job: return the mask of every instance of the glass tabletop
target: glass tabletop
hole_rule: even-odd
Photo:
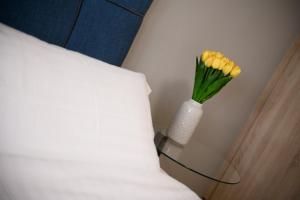
[[[235,167],[228,163],[222,156],[217,153],[211,148],[197,141],[190,141],[187,146],[181,146],[176,143],[163,134],[161,133],[164,131],[156,131],[155,142],[157,149],[159,155],[163,154],[163,155],[185,168],[197,174],[205,177],[215,181],[227,184],[236,184],[240,182],[240,177]],[[194,153],[196,149],[197,153]]]

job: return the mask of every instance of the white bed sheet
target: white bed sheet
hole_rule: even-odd
[[[148,97],[149,90],[144,75],[111,66],[100,61],[46,43],[1,24],[0,25],[0,200],[92,200],[96,199],[111,200],[115,199],[134,200],[155,200],[195,200],[200,198],[185,186],[161,171],[153,142],[153,132]]]
[[[129,167],[125,164],[113,165],[104,163],[93,164],[75,161],[67,161],[48,159],[38,159],[24,156],[6,155],[0,155],[0,199],[3,200],[93,200],[117,200],[121,199],[128,200],[185,200],[194,200],[199,199],[194,193],[161,171],[155,171],[143,170],[139,168]]]

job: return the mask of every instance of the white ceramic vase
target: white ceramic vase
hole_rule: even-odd
[[[184,102],[183,103],[177,112],[167,131],[167,133],[168,137],[177,143],[181,145],[186,145],[193,134],[202,116],[203,112],[202,108],[202,104],[199,103],[191,99]]]

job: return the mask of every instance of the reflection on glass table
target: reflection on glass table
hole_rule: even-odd
[[[216,153],[213,149],[209,147],[204,145],[197,141],[192,141],[186,146],[180,146],[176,143],[163,134],[162,135],[162,131],[156,131],[155,142],[156,147],[159,155],[163,155],[185,168],[197,174],[218,182],[228,184],[236,184],[240,182],[240,177],[235,167],[228,163],[220,154]]]

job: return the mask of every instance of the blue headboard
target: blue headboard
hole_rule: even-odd
[[[128,51],[139,28],[143,18],[151,3],[151,0],[0,0],[0,22],[1,22],[48,42],[57,45],[76,51],[118,66],[121,65]]]

